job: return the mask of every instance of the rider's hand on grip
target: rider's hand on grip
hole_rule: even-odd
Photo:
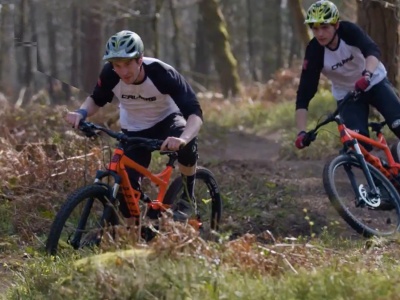
[[[368,72],[369,71],[364,71],[361,78],[356,81],[355,85],[355,89],[356,91],[360,91],[362,92],[366,90],[369,86],[371,81],[372,73]]]
[[[310,145],[312,141],[314,141],[316,137],[316,133],[312,132],[308,132],[302,131],[300,132],[299,132],[295,141],[295,145],[298,149],[302,149]]]
[[[97,135],[97,134],[94,129],[89,126],[85,121],[81,120],[80,120],[78,129],[80,130],[84,133],[86,137],[92,137]]]

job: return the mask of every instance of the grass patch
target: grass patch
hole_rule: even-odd
[[[13,215],[11,210],[12,206],[8,200],[2,199],[0,197],[0,236],[3,235],[9,235],[13,234],[14,229],[12,225],[12,219]]]
[[[351,244],[347,241],[341,250],[341,242],[337,242],[335,249],[327,248],[315,240],[310,243],[287,242],[281,241],[268,245],[257,242],[256,236],[247,235],[236,240],[205,244],[194,236],[189,240],[184,238],[174,242],[165,238],[146,249],[120,251],[92,256],[77,261],[75,256],[65,256],[61,258],[35,257],[16,273],[19,278],[14,286],[8,293],[8,299],[208,299],[393,299],[400,291],[397,283],[400,278],[398,267],[389,252],[384,260],[381,254],[397,245],[388,243],[381,247],[367,248],[363,245]]]

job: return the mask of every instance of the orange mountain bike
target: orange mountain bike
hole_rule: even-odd
[[[114,226],[120,223],[119,205],[120,201],[125,201],[131,215],[138,225],[143,218],[157,218],[161,212],[169,208],[173,209],[177,201],[185,191],[185,186],[180,176],[176,178],[170,183],[175,163],[178,157],[177,152],[165,151],[160,154],[166,154],[169,158],[165,168],[159,174],[154,174],[126,156],[123,151],[129,147],[143,147],[151,151],[158,151],[164,141],[160,140],[134,137],[129,137],[123,133],[113,131],[89,122],[81,122],[79,128],[88,137],[94,136],[100,131],[104,132],[119,142],[106,169],[97,171],[94,183],[80,188],[70,194],[56,215],[50,230],[46,245],[46,251],[51,254],[56,254],[58,245],[63,241],[74,249],[78,249],[87,246],[100,245],[102,228],[106,226]],[[198,167],[196,171],[196,179],[194,197],[192,202],[193,214],[187,221],[195,228],[201,230],[217,230],[222,211],[222,203],[217,183],[211,171],[203,167]],[[145,192],[134,189],[129,180],[126,168],[131,168],[136,170],[151,181],[158,189],[156,199],[151,199]]]
[[[338,156],[328,161],[324,166],[323,179],[324,188],[331,202],[342,218],[356,231],[365,237],[390,235],[398,231],[400,223],[400,197],[398,191],[400,191],[400,165],[397,150],[399,143],[389,147],[381,130],[387,122],[373,122],[368,124],[372,131],[376,133],[376,139],[364,136],[346,127],[339,113],[349,101],[357,101],[360,92],[353,91],[348,93],[340,103],[337,109],[324,120],[317,124],[315,128],[305,135],[309,143],[315,140],[319,128],[331,122],[336,122],[343,147]],[[366,150],[362,144],[368,144],[384,153],[384,158],[379,157]]]

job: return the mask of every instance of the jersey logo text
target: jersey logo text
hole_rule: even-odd
[[[339,62],[334,65],[331,66],[332,70],[335,70],[339,68],[340,67],[344,66],[344,64],[348,62],[353,60],[354,58],[354,57],[351,53],[350,57],[347,58],[342,60],[342,61]]]
[[[140,95],[128,95],[122,94],[121,98],[122,97],[124,99],[141,99],[145,101],[156,101],[156,97],[151,97],[145,98],[147,97],[143,97]]]

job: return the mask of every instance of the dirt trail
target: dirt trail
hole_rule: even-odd
[[[200,164],[206,164],[213,161],[218,161],[216,165],[211,165],[212,171],[219,168],[227,169],[236,174],[245,173],[246,168],[250,173],[265,177],[278,184],[279,189],[286,195],[289,200],[284,200],[273,206],[268,206],[268,210],[264,209],[263,203],[254,204],[264,210],[263,214],[272,220],[263,222],[262,217],[248,226],[241,224],[243,231],[236,234],[242,234],[247,229],[252,230],[256,227],[260,230],[269,230],[278,232],[286,236],[310,235],[310,227],[304,219],[304,208],[315,224],[315,233],[321,232],[323,226],[329,226],[333,222],[337,222],[333,231],[341,237],[354,238],[360,238],[357,233],[346,224],[332,207],[323,189],[322,174],[325,161],[321,160],[310,161],[302,160],[282,160],[279,156],[281,147],[279,133],[262,136],[253,135],[242,132],[231,132],[224,135],[217,146],[209,147],[205,145],[200,149]],[[230,190],[230,184],[223,178],[227,172],[219,173],[222,184],[221,189]],[[281,220],[277,220],[276,215],[285,215]],[[243,181],[244,184],[252,185],[250,183]],[[241,211],[244,215],[246,207]],[[290,192],[286,191],[290,185]],[[253,180],[248,176],[248,181]],[[280,193],[276,192],[278,198]],[[249,193],[254,192],[249,189]]]
[[[279,158],[279,151],[281,146],[279,142],[280,134],[271,134],[264,137],[244,133],[244,132],[237,131],[235,132],[230,132],[224,135],[222,139],[218,143],[218,145],[209,148],[206,146],[200,149],[200,155],[205,158],[204,161],[213,160],[248,160],[273,161],[277,161]]]

